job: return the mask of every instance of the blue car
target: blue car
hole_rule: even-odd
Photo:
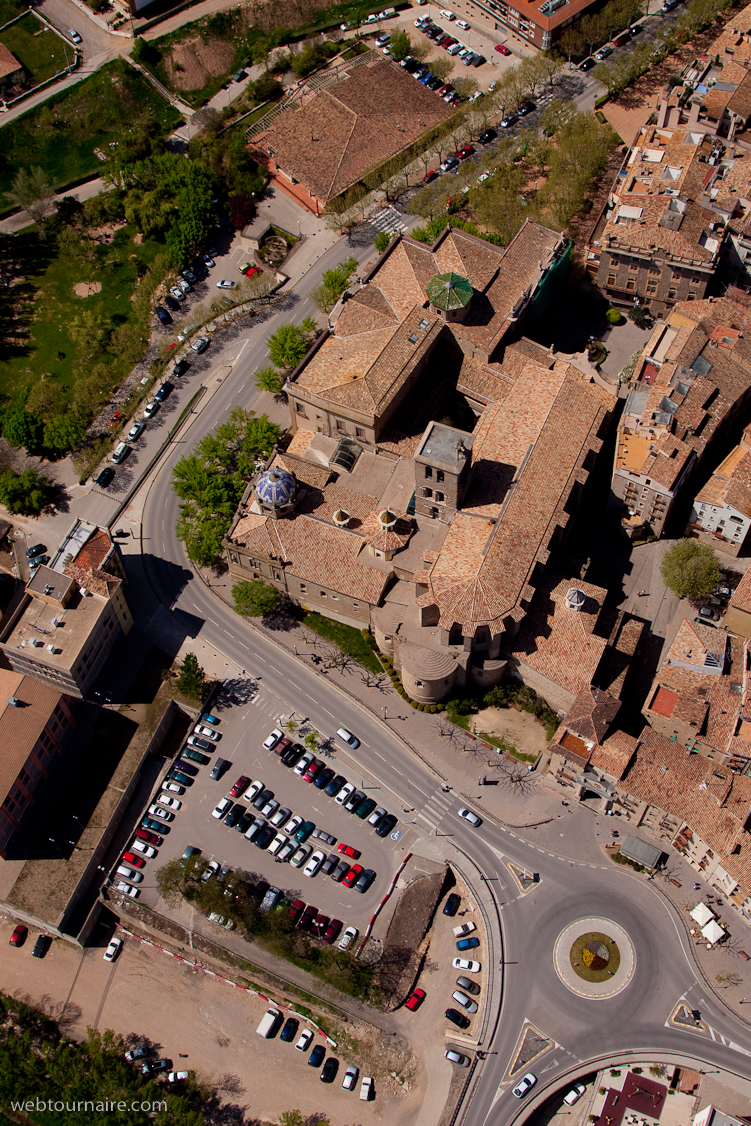
[[[144,817],[141,822],[141,828],[164,835],[170,831],[168,826],[149,817]]]
[[[291,1016],[286,1022],[280,1036],[280,1040],[284,1042],[288,1042],[292,1041],[297,1033],[299,1021]]]
[[[456,942],[456,949],[459,951],[464,951],[478,947],[480,944],[479,939],[475,937],[462,939]]]
[[[431,79],[436,76],[431,72],[427,72],[420,80],[420,84],[426,85]]]
[[[210,713],[205,713],[201,715],[200,720],[201,723],[207,723],[213,725],[217,725],[221,722],[217,717]]]
[[[161,306],[157,305],[154,311],[160,321],[163,325],[170,325],[172,322],[172,318],[168,312]]]
[[[314,1047],[308,1061],[309,1066],[319,1067],[323,1061],[325,1054],[325,1047],[319,1044]]]

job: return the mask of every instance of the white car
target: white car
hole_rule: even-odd
[[[470,104],[474,104],[479,98],[483,96],[483,91],[479,90],[473,93],[469,99]]]
[[[243,795],[244,800],[251,804],[264,788],[263,782],[259,781],[253,781]]]
[[[444,1055],[447,1060],[461,1067],[468,1067],[470,1062],[468,1057],[454,1050],[445,1050]]]
[[[294,867],[299,868],[305,863],[306,863],[311,854],[312,850],[311,845],[304,844],[299,846],[290,859],[290,864]]]
[[[287,838],[281,833],[277,833],[270,845],[267,847],[267,851],[275,857],[286,842]]]
[[[182,803],[176,798],[170,796],[163,792],[160,792],[157,796],[157,801],[162,805],[170,809],[177,811],[182,807]]]
[[[351,732],[344,728],[341,728],[336,731],[336,736],[353,749],[359,748],[360,742]]]
[[[491,93],[497,88],[497,80],[495,80],[489,85],[488,90],[488,92]]]
[[[237,285],[237,281],[233,280],[222,279],[216,283],[217,288],[228,289],[234,289]]]
[[[130,850],[139,853],[147,858],[154,858],[157,854],[157,850],[139,839],[135,839],[129,846]]]
[[[520,1098],[524,1097],[533,1087],[536,1083],[536,1076],[532,1073],[526,1073],[518,1084],[514,1087],[512,1092],[515,1097]]]
[[[144,417],[147,419],[151,419],[159,410],[161,404],[155,400],[150,400],[144,409]]]
[[[345,784],[336,796],[334,801],[342,806],[355,790],[355,786],[350,783],[345,783]]]
[[[456,1003],[464,1008],[469,1014],[473,1014],[478,1011],[478,1007],[477,1003],[461,990],[457,990],[452,993],[452,998]]]
[[[82,42],[82,38],[78,32],[74,29],[69,29],[68,33],[71,39],[75,44],[79,44]]]
[[[217,742],[221,739],[221,734],[210,727],[208,727],[199,723],[195,725],[193,729],[194,733],[204,738],[208,738],[212,741]]]
[[[283,733],[280,728],[275,728],[266,738],[263,743],[263,748],[267,750],[273,750],[283,737]]]
[[[470,30],[470,25],[466,21],[462,20],[457,20],[455,25],[465,31]]]
[[[309,1029],[304,1029],[295,1045],[296,1050],[303,1052],[307,1050],[308,1047],[313,1039],[313,1032]]]
[[[316,756],[311,752],[305,752],[301,757],[297,764],[294,767],[294,773],[299,776],[302,777]]]
[[[123,882],[119,882],[114,885],[115,890],[132,898],[137,898],[140,893],[139,889]]]
[[[168,1082],[174,1083],[187,1080],[189,1077],[189,1073],[186,1069],[182,1071],[172,1071],[168,1073]]]
[[[375,827],[385,815],[386,817],[386,808],[378,806],[368,818],[368,824]]]
[[[362,1079],[360,1088],[359,1099],[363,1101],[368,1101],[371,1099],[373,1090],[373,1078],[365,1075]]]
[[[209,866],[204,871],[201,876],[201,882],[208,882],[214,875],[220,871],[221,867],[218,861],[214,860],[209,862]]]
[[[454,969],[474,973],[479,973],[481,970],[481,963],[477,961],[473,960],[458,958],[459,957],[453,959],[452,965]]]
[[[181,795],[185,793],[185,788],[179,784],[172,781],[168,780],[162,782],[161,789],[166,792]]]
[[[343,951],[346,951],[356,939],[358,936],[358,929],[353,926],[348,926],[345,930],[338,944],[338,948]]]
[[[472,811],[463,807],[457,811],[457,815],[461,818],[465,820],[474,827],[479,827],[482,823],[482,819]]]
[[[440,10],[440,15],[445,19],[450,22],[456,19],[455,13],[453,11],[445,9]]]
[[[342,1089],[347,1090],[353,1090],[356,1085],[359,1072],[358,1066],[353,1065],[349,1065],[346,1070],[342,1084]]]
[[[176,301],[181,302],[186,300],[186,294],[177,286],[172,286],[169,291],[171,295]]]
[[[234,920],[228,919],[216,912],[213,912],[208,915],[209,920],[226,929],[231,930],[235,928]]]
[[[578,1083],[564,1096],[564,1103],[570,1106],[575,1104],[585,1092],[585,1085]]]
[[[228,797],[222,797],[212,812],[212,816],[217,819],[222,819],[233,803]]]
[[[103,957],[105,961],[112,962],[115,960],[123,946],[123,940],[119,938],[115,937],[109,943],[104,953]]]
[[[134,424],[128,432],[127,437],[129,441],[135,441],[145,429],[145,422],[139,421]]]
[[[484,172],[478,179],[477,183],[480,184],[486,182],[490,177],[490,172]]]
[[[161,806],[156,804],[151,804],[148,811],[151,816],[166,821],[170,821],[174,820],[174,814]]]
[[[294,815],[284,827],[283,832],[290,837],[294,835],[302,824],[304,819],[301,815]]]
[[[306,864],[304,870],[304,875],[310,877],[316,876],[325,858],[325,854],[321,850],[316,850],[312,855]]]
[[[204,252],[201,256],[204,262],[209,268],[214,268],[215,264],[214,258],[208,253]]]
[[[291,810],[287,807],[280,807],[270,818],[270,824],[276,828],[281,828],[291,815]]]

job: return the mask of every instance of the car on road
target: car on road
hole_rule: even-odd
[[[50,935],[40,934],[37,938],[31,955],[36,958],[44,958],[52,943],[52,938]]]
[[[210,337],[203,336],[196,339],[191,345],[191,349],[197,354],[201,354],[210,345]]]
[[[482,819],[472,811],[462,806],[457,812],[457,816],[465,820],[474,827],[479,827],[482,823]]]
[[[448,1049],[444,1053],[445,1058],[449,1061],[461,1067],[468,1067],[470,1063],[469,1057],[452,1049]]]
[[[159,410],[161,405],[155,398],[154,400],[148,401],[144,409],[144,418],[149,419],[153,418]]]
[[[481,971],[481,965],[478,961],[459,958],[454,958],[452,962],[453,968],[467,972],[478,973]]]
[[[348,872],[343,877],[341,881],[345,886],[351,888],[360,875],[364,872],[362,866],[355,864],[350,867]]]
[[[137,421],[127,433],[127,439],[130,441],[134,441],[138,439],[145,429],[145,423],[141,421]]]
[[[212,816],[217,819],[222,819],[233,805],[233,803],[229,797],[222,797],[212,812]]]
[[[495,129],[489,128],[482,132],[478,138],[478,143],[485,145],[489,143],[497,137],[497,133]]]
[[[473,936],[471,937],[462,939],[456,942],[456,949],[459,951],[465,951],[479,947],[480,943],[478,938]]]
[[[454,1008],[450,1008],[445,1011],[445,1018],[460,1028],[465,1029],[471,1024],[470,1020],[464,1015]]]
[[[248,776],[242,775],[237,780],[229,792],[229,796],[232,798],[239,798],[246,790],[250,783],[250,779]]]
[[[303,844],[295,850],[289,861],[293,867],[299,868],[306,862],[312,851],[312,847],[308,845]]]
[[[599,61],[602,61],[611,55],[613,52],[612,48],[608,46],[604,46],[594,54],[594,58]]]
[[[304,875],[308,877],[314,877],[318,872],[325,858],[325,854],[321,850],[316,850],[309,859],[304,868]]]
[[[398,819],[393,814],[386,814],[377,825],[375,830],[377,835],[383,838],[390,834],[396,825]]]
[[[82,42],[82,38],[80,34],[74,29],[69,29],[68,33],[71,39],[74,43],[78,45]]]
[[[360,858],[361,854],[360,850],[357,849],[342,842],[337,846],[337,852],[351,858],[356,860]]]
[[[584,1084],[578,1083],[565,1095],[563,1100],[565,1104],[570,1106],[575,1104],[582,1096],[585,1092],[586,1088]]]
[[[309,1029],[304,1029],[295,1045],[296,1050],[303,1052],[307,1050],[308,1047],[313,1039],[313,1032]]]
[[[237,282],[234,280],[222,279],[216,283],[216,288],[227,289],[233,289],[237,287]]]
[[[354,886],[356,891],[362,894],[366,892],[376,877],[375,871],[371,869],[365,869],[358,878]]]
[[[350,925],[345,930],[338,944],[338,949],[343,951],[347,950],[358,937],[358,929]]]
[[[469,1013],[474,1015],[478,1010],[478,1004],[474,1001],[461,990],[455,990],[452,994],[452,999]]]
[[[353,1090],[356,1085],[359,1072],[358,1066],[350,1065],[346,1069],[342,1084],[342,1089],[347,1090]]]
[[[115,470],[111,467],[108,466],[102,470],[96,479],[96,485],[103,489],[109,486],[115,475]]]
[[[181,359],[174,364],[172,371],[172,378],[179,378],[189,370],[190,366],[186,359]]]
[[[299,1027],[299,1020],[293,1017],[289,1017],[286,1021],[280,1035],[280,1040],[283,1042],[291,1042],[294,1038]]]
[[[535,111],[537,107],[534,102],[527,100],[518,107],[517,112],[519,117],[523,117]]]
[[[455,893],[451,893],[447,898],[447,899],[441,912],[445,915],[451,917],[455,916],[461,902],[461,899],[459,895]]]
[[[420,988],[415,988],[405,1002],[405,1007],[411,1011],[417,1011],[425,999],[426,995],[425,991]]]
[[[24,925],[19,925],[15,927],[10,938],[10,945],[13,946],[21,947],[24,943],[28,934],[28,928]]]
[[[114,962],[123,946],[123,940],[117,937],[113,937],[110,941],[103,955],[103,960],[110,962]]]
[[[456,152],[456,156],[458,160],[465,160],[474,153],[474,148],[470,145],[465,145]]]
[[[442,162],[440,166],[440,172],[448,172],[458,166],[459,162],[456,157],[452,155]]]
[[[533,1073],[527,1073],[512,1090],[513,1095],[517,1098],[522,1098],[528,1093],[537,1082],[536,1077]]]

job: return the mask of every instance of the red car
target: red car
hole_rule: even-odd
[[[251,277],[256,274],[260,274],[261,272],[260,268],[254,265],[250,265],[249,267],[242,271],[246,277]]]
[[[344,877],[342,883],[347,887],[351,888],[357,879],[363,872],[363,868],[358,864],[354,864]]]
[[[442,86],[438,89],[437,93],[439,97],[443,97],[450,92],[449,91],[453,89],[453,87],[451,84],[447,83]]]
[[[337,848],[337,852],[354,859],[359,859],[361,852],[353,847],[340,842]]]
[[[10,939],[10,945],[19,947],[23,945],[26,939],[28,932],[26,925],[17,925],[13,932]]]
[[[316,915],[316,916],[311,925],[311,932],[314,938],[322,939],[329,924],[329,917],[320,913]]]
[[[157,846],[161,845],[163,843],[162,839],[159,835],[141,828],[137,828],[134,833],[134,836],[141,840],[142,840],[149,844]]]
[[[303,776],[303,780],[308,783],[312,782],[315,778],[324,768],[324,764],[322,761],[314,759],[309,765]]]
[[[513,53],[504,45],[496,45],[494,48],[495,51],[505,56],[509,56]]]
[[[323,942],[330,945],[336,940],[343,926],[343,922],[337,919],[332,919],[327,928],[323,937]]]
[[[427,184],[431,183],[438,178],[438,172],[431,170],[423,178],[423,182]]]
[[[145,865],[145,860],[128,851],[123,854],[121,863],[126,863],[131,865],[136,868],[143,868]]]
[[[295,922],[300,914],[305,908],[305,902],[299,899],[295,899],[289,907],[289,917],[291,922]]]
[[[307,932],[310,928],[314,919],[318,914],[318,908],[309,904],[304,910],[299,919],[298,925],[301,930]]]
[[[405,1004],[406,1008],[412,1011],[416,1011],[422,1004],[426,996],[425,991],[417,987],[410,995]]]
[[[470,145],[466,145],[456,152],[456,156],[458,160],[463,160],[467,158],[474,153],[474,148]]]
[[[457,42],[456,38],[449,37],[440,44],[446,50]]]
[[[245,792],[250,782],[249,776],[240,776],[235,783],[229,793],[229,796],[233,798],[238,798]]]

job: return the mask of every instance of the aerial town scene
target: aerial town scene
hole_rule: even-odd
[[[386,8],[356,0],[0,0],[0,949],[0,1126],[747,1126],[751,1121],[751,4],[722,0],[458,0],[407,0]]]

